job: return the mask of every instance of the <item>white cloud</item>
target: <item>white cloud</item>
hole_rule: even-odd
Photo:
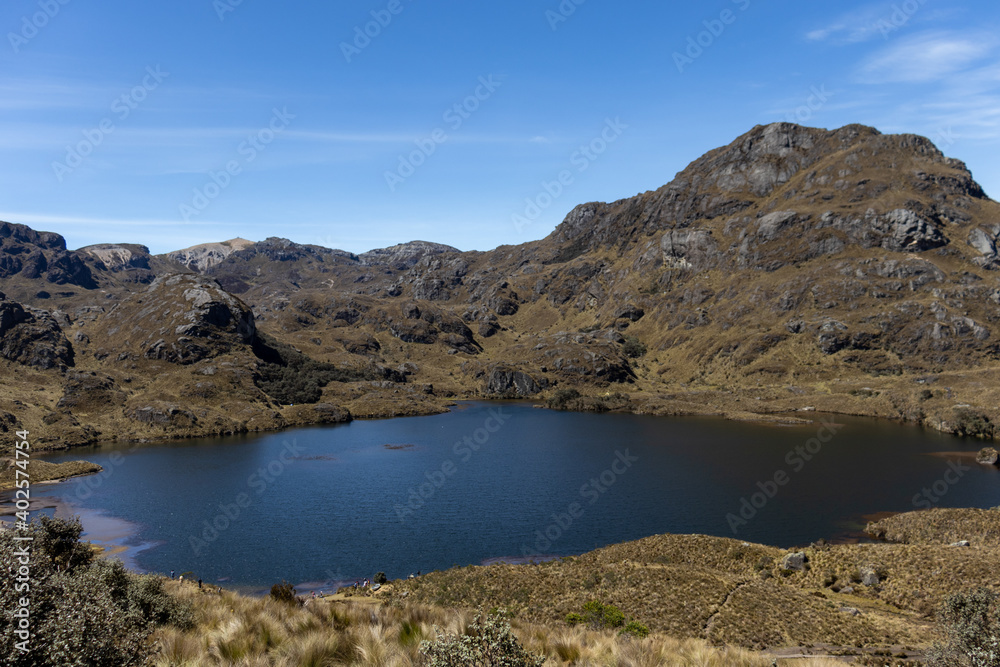
[[[881,5],[867,7],[842,15],[827,25],[807,32],[805,36],[809,41],[830,41],[839,45],[860,43],[884,35],[883,27],[893,11],[892,6]]]
[[[879,84],[884,83],[923,83],[944,80],[965,70],[990,55],[998,41],[993,35],[963,35],[947,32],[935,31],[923,33],[902,39],[893,45],[876,53],[863,63],[858,73],[858,79],[863,83]]]

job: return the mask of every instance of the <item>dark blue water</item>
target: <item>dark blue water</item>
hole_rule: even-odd
[[[92,536],[111,540],[108,519],[120,519],[132,526],[119,541],[144,548],[132,552],[132,564],[142,570],[191,572],[207,581],[259,588],[284,579],[295,583],[352,580],[383,571],[392,577],[503,558],[576,554],[609,544],[666,532],[712,534],[790,547],[840,535],[863,525],[865,515],[932,505],[982,507],[1000,506],[1000,472],[964,459],[955,473],[948,459],[927,453],[977,451],[981,444],[890,422],[834,417],[841,426],[831,440],[820,424],[785,428],[712,419],[579,414],[534,409],[524,404],[467,403],[445,415],[366,422],[243,438],[224,438],[130,448],[108,447],[46,458],[57,461],[85,458],[105,466],[105,474],[34,489],[83,516]],[[918,496],[926,487],[935,501]]]

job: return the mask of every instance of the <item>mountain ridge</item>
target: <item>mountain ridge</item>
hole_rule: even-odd
[[[803,408],[903,419],[957,433],[979,423],[980,435],[992,437],[1000,366],[1000,283],[997,279],[1000,205],[988,198],[961,161],[946,157],[928,139],[914,135],[888,135],[858,124],[831,131],[778,122],[756,128],[696,159],[663,187],[613,202],[580,204],[545,239],[483,251],[464,251],[423,240],[357,254],[278,238],[195,246],[182,264],[175,253],[153,256],[143,246],[109,243],[68,252],[61,237],[3,223],[1,265],[8,268],[0,287],[16,302],[57,312],[80,368],[110,377],[125,395],[141,397],[156,388],[177,408],[192,400],[203,403],[207,421],[149,424],[130,423],[121,406],[87,424],[102,434],[197,434],[275,427],[319,417],[310,408],[287,423],[286,410],[252,386],[262,359],[252,337],[206,347],[200,340],[223,336],[210,314],[193,314],[197,336],[135,334],[144,345],[163,338],[167,350],[212,349],[210,356],[177,352],[186,364],[136,352],[118,360],[87,341],[107,338],[108,320],[138,309],[193,313],[180,296],[156,286],[175,273],[196,273],[234,297],[229,313],[251,313],[253,329],[321,363],[342,367],[350,377],[387,376],[381,383],[335,381],[321,388],[321,401],[363,417],[433,412],[462,397],[533,397],[576,409],[620,409],[657,414],[715,414],[738,418],[786,420]],[[208,392],[199,365],[221,361],[249,369]],[[165,380],[138,387],[137,376],[160,373]],[[170,375],[190,392],[181,394],[164,385]],[[51,273],[49,265],[77,267],[77,273]],[[23,259],[41,255],[48,273]],[[129,350],[134,342],[113,335],[116,347]],[[62,392],[63,378],[45,380]],[[220,411],[227,400],[243,407]]]

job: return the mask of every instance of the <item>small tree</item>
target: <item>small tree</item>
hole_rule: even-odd
[[[936,645],[929,654],[931,667],[1000,667],[1000,605],[997,594],[983,586],[970,591],[955,594],[946,599],[940,613],[939,618],[947,638],[945,643]]]
[[[387,583],[387,575],[383,572],[377,572],[374,578],[374,582],[381,585]]]
[[[479,667],[541,667],[547,658],[532,654],[525,650],[511,632],[510,624],[503,618],[506,614],[504,609],[483,618],[483,612],[480,610],[464,635],[459,636],[438,634],[436,640],[421,642],[420,653],[426,657],[428,667],[466,667],[472,665]]]

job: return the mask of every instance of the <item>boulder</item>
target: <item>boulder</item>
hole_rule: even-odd
[[[1000,452],[998,452],[997,448],[991,447],[985,447],[977,455],[977,462],[984,465],[998,465],[1000,462]]]
[[[963,548],[971,546],[969,540],[960,540],[962,541],[955,542],[949,545],[951,547],[958,547]]]
[[[781,561],[781,569],[788,571],[802,571],[805,569],[805,565],[807,558],[805,552],[796,552],[794,553],[786,554]]]
[[[860,568],[861,583],[864,585],[869,587],[878,585],[881,580],[876,567],[872,565],[867,565]]]

